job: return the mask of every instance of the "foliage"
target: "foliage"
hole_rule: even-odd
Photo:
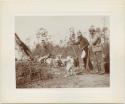
[[[37,63],[32,61],[19,61],[21,62],[16,62],[16,82],[17,86],[15,87],[19,87],[18,88],[24,85],[24,84],[29,83],[36,80],[45,80],[53,78],[52,74],[48,71],[49,69],[45,67],[46,66],[39,64],[41,63]]]

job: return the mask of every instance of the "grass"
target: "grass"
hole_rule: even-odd
[[[16,62],[16,84],[17,86],[15,87],[20,87],[27,83],[30,83],[37,80],[45,80],[52,79],[53,77],[53,76],[49,71],[49,70],[46,65],[42,65],[42,64],[31,61],[19,61],[21,62]]]

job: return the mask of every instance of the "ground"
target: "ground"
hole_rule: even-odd
[[[65,77],[59,77],[51,79],[44,81],[43,80],[35,81],[29,84],[27,84],[29,83],[25,84],[24,88],[47,88],[45,87],[50,88],[78,88],[93,87],[109,87],[109,74],[97,75],[99,74],[89,74],[85,73],[81,75],[77,75]]]
[[[31,63],[29,64],[25,62],[25,64],[19,63],[16,66],[16,76],[18,80],[19,79],[18,76],[22,73],[21,75],[25,75],[27,73],[29,76],[29,71],[25,71],[29,69],[28,68],[33,70],[33,72],[38,73],[38,74],[33,74],[34,76],[29,77],[32,79],[25,79],[28,77],[23,77],[23,79],[21,79],[21,82],[26,82],[24,83],[20,83],[19,80],[16,81],[18,82],[16,87],[19,88],[78,88],[99,87],[109,87],[110,85],[110,75],[109,73],[101,74],[103,75],[91,73],[86,72],[85,68],[83,67],[75,67],[74,70],[74,72],[77,74],[66,76],[67,74],[65,68],[66,67],[50,67],[45,65],[45,66],[42,65],[37,63],[31,64]],[[39,73],[41,73],[41,76],[39,77]],[[22,69],[24,70],[21,70]]]

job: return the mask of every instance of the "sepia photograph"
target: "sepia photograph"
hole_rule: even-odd
[[[74,16],[76,15],[68,16],[15,16],[15,66],[16,84],[16,88],[89,88],[110,87],[110,20],[109,16],[101,15],[84,15]]]
[[[0,3],[0,48],[1,46],[0,55],[0,103],[69,103],[124,103],[125,99],[124,93],[125,61],[125,34],[125,0],[11,0],[2,0]]]

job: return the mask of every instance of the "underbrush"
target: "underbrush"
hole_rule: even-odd
[[[21,61],[19,62],[20,61],[16,62],[16,86],[17,88],[21,88],[24,84],[33,82],[34,81],[41,80],[45,80],[52,79],[53,77],[53,75],[48,71],[51,69],[47,69],[49,68],[45,65],[43,65],[39,63],[31,61]]]

